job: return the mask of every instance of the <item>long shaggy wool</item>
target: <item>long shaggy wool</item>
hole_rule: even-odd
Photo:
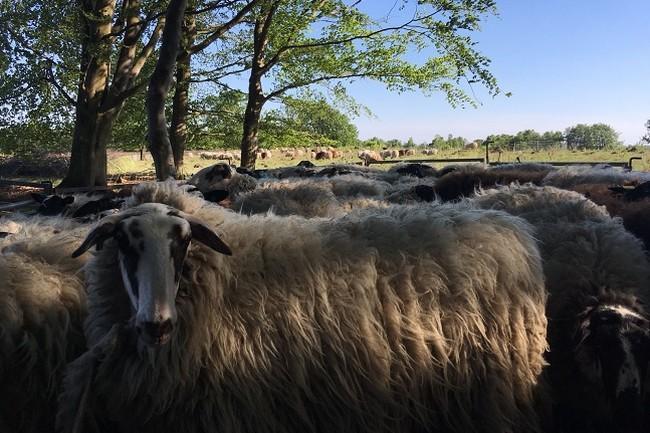
[[[500,185],[507,185],[514,182],[540,184],[546,175],[545,171],[530,171],[513,169],[511,170],[489,170],[478,167],[473,167],[470,169],[462,169],[453,171],[439,178],[434,187],[436,194],[441,201],[452,201],[473,196],[478,188],[488,188]]]
[[[611,215],[621,218],[626,229],[643,241],[646,251],[650,253],[650,198],[645,198],[638,201],[626,201],[624,198],[610,190],[607,185],[599,184],[584,184],[573,187],[574,190],[583,194],[591,200],[600,205],[605,206]]]
[[[408,432],[516,432],[540,430],[533,401],[546,347],[545,293],[539,256],[527,223],[501,212],[476,210],[463,206],[402,206],[358,211],[334,220],[268,216],[245,217],[211,205],[196,209],[170,197],[170,201],[216,228],[233,250],[233,257],[220,256],[198,244],[192,244],[184,268],[177,304],[179,323],[170,343],[158,352],[137,352],[128,323],[132,313],[117,265],[115,243],[108,240],[86,267],[90,311],[85,332],[93,349],[70,365],[58,420],[67,432],[77,419],[99,431],[140,432]],[[147,202],[152,193],[158,187],[149,185],[135,190],[140,202]]]
[[[645,301],[650,301],[650,293],[647,289],[650,285],[648,265],[641,242],[626,230],[619,219],[612,219],[603,205],[599,206],[578,193],[550,187],[520,186],[511,186],[485,191],[471,201],[482,209],[498,209],[526,219],[535,226],[535,236],[540,240],[540,250],[543,256],[547,288],[550,294],[548,311],[549,317],[557,317],[565,303],[563,297],[572,297],[577,293],[584,296],[597,295],[603,289],[632,294]]]
[[[329,178],[290,179],[261,182],[255,190],[237,197],[231,205],[232,209],[247,215],[271,212],[277,215],[297,215],[309,218],[316,217],[334,217],[341,216],[353,209],[371,206],[380,206],[380,201],[391,187],[387,182],[375,181],[354,175],[343,175]]]
[[[582,327],[585,312],[600,304],[613,305],[633,312],[640,317],[648,317],[643,305],[650,305],[650,268],[640,241],[624,229],[620,220],[610,218],[604,208],[596,205],[578,193],[549,187],[541,188],[526,186],[522,187],[507,187],[483,192],[471,201],[478,207],[503,210],[526,219],[534,225],[542,256],[549,299],[547,305],[550,370],[548,376],[556,411],[555,425],[558,432],[581,432],[642,431],[638,430],[619,430],[622,421],[613,416],[616,411],[603,391],[603,380],[583,372],[586,362],[590,364],[602,361],[592,358],[580,361],[580,344],[575,340],[586,331]],[[645,350],[640,342],[638,350]],[[641,376],[646,368],[641,366]]]
[[[644,172],[627,172],[620,169],[608,166],[567,166],[551,172],[546,177],[543,181],[544,185],[552,186],[569,189],[577,185],[588,184],[623,185],[630,183],[638,183],[650,181],[650,173]]]
[[[85,315],[85,294],[79,269],[83,266],[83,260],[68,258],[82,237],[62,234],[40,239],[36,233],[33,238],[6,245],[0,257],[0,390],[0,425],[3,433],[36,433],[53,432],[57,403],[57,398],[65,366],[85,350],[82,322]]]

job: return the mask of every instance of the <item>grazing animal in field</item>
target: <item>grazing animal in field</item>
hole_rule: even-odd
[[[85,268],[90,312],[85,330],[91,349],[69,365],[58,420],[64,432],[87,427],[114,432],[314,432],[337,431],[374,432],[452,432],[539,431],[535,397],[546,346],[543,279],[540,260],[527,223],[501,212],[476,210],[463,206],[398,206],[354,212],[342,218],[332,220],[269,216],[246,217],[182,195],[163,184],[137,187],[127,209],[99,223],[74,254],[78,255],[96,245],[98,251]],[[168,204],[146,203],[154,197]]]

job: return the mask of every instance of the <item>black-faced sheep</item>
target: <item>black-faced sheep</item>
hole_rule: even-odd
[[[80,272],[83,263],[83,259],[71,259],[70,254],[87,232],[74,235],[61,234],[40,236],[36,234],[28,239],[3,243],[3,251],[0,255],[0,390],[0,425],[3,433],[37,433],[54,432],[55,415],[57,410],[57,399],[65,366],[85,350],[82,322],[85,315],[85,294]]]
[[[595,204],[578,193],[550,187],[521,186],[485,191],[471,201],[478,207],[503,210],[528,220],[535,228],[540,247],[549,297],[547,308],[549,323],[549,382],[553,391],[555,432],[643,432],[643,416],[647,408],[643,408],[644,379],[650,356],[650,328],[643,305],[650,300],[650,271],[641,243],[623,228],[619,221],[611,219],[604,208]]]
[[[178,209],[161,204],[141,204],[99,223],[76,254],[97,244],[98,250],[85,269],[89,295],[89,315],[85,331],[92,348],[69,366],[58,419],[67,433],[77,424],[118,432],[325,432],[344,431],[519,432],[540,430],[533,402],[546,344],[542,270],[535,244],[524,221],[500,212],[473,210],[466,207],[403,206],[353,213],[336,221],[295,217],[245,217],[215,206],[201,206],[195,198],[167,197]],[[130,204],[163,198],[165,184],[139,186]],[[213,232],[217,228],[234,253],[230,258],[210,250],[229,252]]]

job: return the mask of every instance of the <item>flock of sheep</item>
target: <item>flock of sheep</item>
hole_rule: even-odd
[[[650,427],[650,264],[649,259],[650,173],[627,172],[608,167],[553,167],[544,165],[450,166],[440,170],[421,164],[397,165],[387,171],[352,165],[316,167],[306,161],[295,167],[251,172],[220,163],[202,170],[186,182],[143,183],[124,193],[107,196],[38,197],[40,216],[11,215],[0,219],[0,432],[496,432],[648,432]]]

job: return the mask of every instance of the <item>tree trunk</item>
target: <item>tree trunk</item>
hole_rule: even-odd
[[[188,116],[189,92],[191,73],[191,48],[194,43],[196,27],[194,15],[190,15],[185,18],[183,29],[183,36],[181,40],[181,51],[176,60],[176,85],[173,102],[171,125],[171,143],[177,175],[180,178],[184,177],[183,162],[188,136],[188,131],[187,120]]]
[[[266,48],[268,41],[268,33],[274,14],[280,2],[273,2],[262,16],[258,16],[255,22],[253,34],[253,56],[248,88],[248,99],[244,117],[242,141],[241,142],[241,166],[251,170],[255,170],[256,156],[258,149],[258,135],[260,118],[263,105],[266,101],[263,91],[261,79],[268,67],[265,63],[264,57]]]
[[[110,67],[110,42],[107,36],[112,30],[112,18],[115,8],[115,0],[103,0],[96,3],[95,7],[89,9],[87,3],[83,2],[81,17],[84,24],[83,33],[85,37],[82,47],[82,58],[80,70],[80,78],[77,99],[75,124],[70,165],[68,172],[60,185],[66,187],[77,186],[88,187],[98,185],[105,185],[106,179],[105,168],[98,167],[97,155],[102,152],[101,145],[104,139],[105,130],[99,111],[105,95]],[[86,14],[103,17],[101,19],[91,20],[87,19]]]
[[[176,173],[170,139],[165,112],[165,100],[171,86],[173,71],[179,49],[184,15],[188,0],[171,0],[166,13],[166,24],[163,33],[158,61],[151,77],[147,94],[147,110],[150,150],[152,154],[158,180],[165,180],[171,177],[175,177]]]
[[[258,143],[259,122],[264,101],[261,88],[261,81],[259,76],[251,74],[249,82],[249,88],[248,99],[244,117],[243,130],[243,135],[241,145],[241,166],[251,170],[255,170],[256,156],[259,148]]]

